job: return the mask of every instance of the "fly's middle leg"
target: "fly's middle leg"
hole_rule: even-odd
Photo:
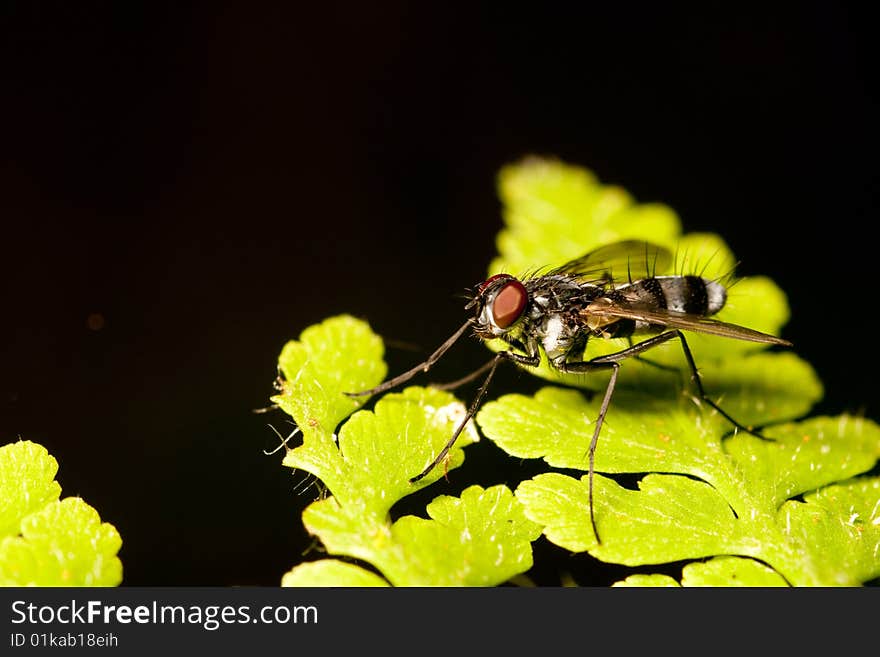
[[[588,459],[588,498],[590,521],[597,543],[601,543],[596,523],[593,500],[594,496],[594,469],[595,454],[599,436],[610,402],[615,387],[620,366],[618,362],[598,362],[592,360],[588,361],[569,363],[561,363],[558,368],[565,372],[578,373],[611,369],[611,373],[595,424],[593,433],[587,453]]]
[[[636,357],[648,350],[673,339],[679,339],[700,400],[708,404],[737,429],[742,430],[759,438],[766,439],[751,428],[743,425],[734,419],[706,394],[693,357],[684,334],[678,329],[668,331],[642,341],[618,352],[597,357],[587,361],[558,363],[557,367],[564,372],[581,373],[606,369],[611,369],[612,371],[600,408],[588,451],[588,479],[589,507],[591,524],[597,543],[601,543],[595,520],[593,498],[594,460],[599,434],[606,415],[615,386],[621,361],[631,357]]]

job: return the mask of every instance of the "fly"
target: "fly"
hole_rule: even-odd
[[[668,250],[644,241],[628,240],[601,247],[544,274],[520,279],[508,274],[496,274],[478,285],[466,308],[475,313],[421,364],[368,390],[346,394],[355,397],[379,394],[406,382],[418,374],[429,370],[468,329],[482,340],[499,339],[509,345],[480,368],[462,379],[439,387],[452,389],[488,372],[471,405],[446,445],[425,469],[410,479],[411,484],[423,478],[445,459],[468,421],[476,414],[500,361],[507,360],[528,367],[538,367],[543,350],[552,369],[565,373],[611,371],[587,453],[590,523],[599,543],[593,504],[594,460],[598,439],[616,384],[621,361],[641,354],[674,338],[679,340],[699,398],[714,409],[737,429],[762,437],[733,418],[706,395],[683,330],[760,343],[792,346],[788,340],[711,318],[727,303],[727,289],[721,282],[694,275],[654,275],[672,262]],[[617,352],[584,360],[583,355],[589,339],[630,338],[630,346]]]

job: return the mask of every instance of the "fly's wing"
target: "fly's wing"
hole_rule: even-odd
[[[607,283],[614,281],[633,281],[653,276],[668,270],[672,263],[672,256],[667,249],[645,241],[637,240],[625,240],[600,247],[549,272],[551,274],[568,274],[586,282]]]
[[[585,316],[604,318],[621,318],[644,322],[650,324],[720,336],[735,339],[754,342],[792,346],[792,343],[784,339],[751,329],[702,316],[665,309],[652,309],[640,304],[632,304],[616,301],[604,297],[589,305],[582,311]]]

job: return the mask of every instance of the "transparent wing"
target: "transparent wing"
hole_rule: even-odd
[[[792,343],[784,339],[741,326],[697,315],[664,309],[652,309],[639,304],[632,304],[616,301],[603,297],[602,299],[589,305],[583,310],[583,314],[588,317],[623,318],[669,327],[753,342],[792,346]]]
[[[666,248],[641,240],[625,240],[600,247],[551,271],[550,274],[568,274],[586,281],[634,281],[666,272],[672,263],[672,256]]]

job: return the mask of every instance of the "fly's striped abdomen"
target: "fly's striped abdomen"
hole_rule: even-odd
[[[726,289],[719,282],[691,275],[686,276],[662,276],[643,279],[618,287],[615,292],[622,295],[630,302],[645,304],[648,308],[662,310],[666,309],[701,316],[709,316],[718,312],[726,302]]]

